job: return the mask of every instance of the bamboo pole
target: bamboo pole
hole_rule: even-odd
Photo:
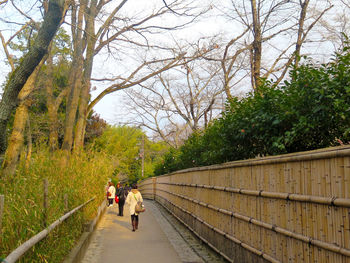
[[[301,175],[300,162],[295,162],[291,163],[292,174],[294,186],[294,193],[298,194],[302,194],[301,187]],[[293,202],[293,217],[295,228],[294,226],[294,231],[299,234],[302,233],[301,222],[301,216],[300,218],[301,210],[301,203],[299,202]],[[303,262],[303,243],[297,240],[293,243],[295,243],[295,257],[296,262]]]
[[[316,196],[319,195],[319,180],[320,176],[317,169],[318,165],[317,164],[317,160],[313,160],[312,162],[311,160],[311,174],[312,182],[311,180],[312,190],[312,196]],[[310,237],[314,239],[318,239],[319,237],[319,229],[320,231],[318,220],[317,221],[318,213],[317,206],[313,203],[311,207],[311,214],[310,214],[312,222],[312,227],[313,231],[311,236]],[[320,250],[319,250],[315,247],[313,247],[313,254],[312,252],[313,257],[317,260],[321,255]]]

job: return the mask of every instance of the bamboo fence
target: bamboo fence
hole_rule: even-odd
[[[231,262],[330,262],[350,263],[350,146],[341,146],[313,151],[240,161],[211,166],[188,169],[157,177],[150,178],[141,182],[139,187],[144,197],[154,199],[165,207],[206,243]]]

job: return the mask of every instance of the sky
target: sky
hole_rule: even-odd
[[[202,36],[209,35],[213,35],[220,32],[225,32],[223,33],[230,37],[235,36],[235,32],[233,24],[229,24],[222,16],[217,15],[208,17],[186,29],[181,31],[181,33],[177,33],[176,38],[181,39],[195,40]],[[122,92],[116,92],[106,96],[94,107],[94,111],[109,123],[116,124],[120,121],[120,116],[124,116],[123,97]],[[128,64],[125,59],[121,62],[116,62],[106,58],[105,56],[97,56],[94,62],[93,77],[98,78],[101,76],[113,76],[121,65],[117,63]],[[131,13],[151,7],[155,3],[163,3],[159,0],[131,0],[124,5],[125,12],[129,12]],[[0,50],[0,68],[2,73],[0,76],[0,83],[4,82],[6,76],[10,70],[9,66],[5,64],[5,55],[2,47]],[[0,18],[20,21],[21,17],[13,14],[17,14],[2,6],[0,9]],[[17,1],[20,7],[30,16],[37,17],[36,9],[32,9],[28,4],[33,2],[31,1]],[[14,31],[10,29],[10,25],[5,23],[0,23],[0,29],[6,40]],[[96,87],[96,90],[92,91],[92,99],[98,95],[102,91],[105,86],[102,82],[92,82],[92,86]],[[324,46],[319,46],[314,48],[314,52],[317,49],[324,49]],[[169,36],[163,36],[162,41]],[[202,3],[208,0],[201,0]],[[15,25],[16,29],[19,25]],[[134,8],[137,5],[138,9]]]
[[[191,41],[195,40],[207,35],[214,35],[218,33],[223,31],[223,28],[228,27],[223,18],[217,17],[212,17],[204,21],[202,21],[181,31],[181,33],[175,34],[177,37]],[[118,91],[104,97],[94,108],[97,113],[108,122],[113,124],[117,124],[120,122],[124,122],[120,118],[123,114],[123,102],[123,91]],[[115,65],[112,63],[105,63],[97,58],[94,64],[94,74],[96,77],[106,71],[106,66],[112,72]],[[92,92],[92,98],[98,95],[101,90],[101,87]],[[98,87],[101,83],[93,83]]]
[[[200,21],[186,28],[181,30],[181,32],[172,32],[173,37],[178,41],[183,40],[196,42],[200,38],[210,35],[214,35],[225,30],[229,30],[224,18],[217,16],[204,17],[201,21]],[[123,103],[125,103],[123,99],[124,95],[124,91],[118,91],[104,97],[94,108],[94,111],[109,123],[114,124],[123,123],[127,120],[120,118],[125,115]],[[116,67],[115,62],[106,62],[105,57],[101,56],[94,61],[94,76],[97,78],[102,75],[107,71],[112,73]],[[104,86],[99,82],[93,82],[92,85],[97,89],[91,92],[92,99],[96,97],[102,90]],[[162,1],[156,0],[150,0],[146,2],[142,0],[139,0],[140,5],[136,5],[141,9],[147,7],[142,7],[142,5],[150,5],[155,2],[159,4]],[[158,37],[160,42],[164,42],[168,36],[162,35],[158,36],[153,36],[154,39]],[[202,3],[208,2],[211,0],[202,0]],[[126,6],[124,7],[129,10],[132,6]],[[164,20],[160,23],[166,23]]]

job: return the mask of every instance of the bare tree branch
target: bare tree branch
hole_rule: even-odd
[[[131,114],[129,117],[135,122],[151,130],[170,145],[177,147],[194,131],[207,126],[210,121],[222,110],[222,104],[216,104],[220,102],[219,96],[223,93],[223,88],[219,85],[218,72],[222,69],[216,64],[213,68],[209,67],[207,60],[201,61],[199,57],[197,60],[188,61],[180,66],[169,71],[159,73],[152,84],[140,85],[142,89],[133,89],[125,91],[130,101],[126,106]]]

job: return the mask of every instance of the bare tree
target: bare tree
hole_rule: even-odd
[[[293,62],[297,65],[299,61],[302,46],[310,40],[309,35],[315,26],[332,6],[329,2],[318,7],[316,1],[310,9],[310,0],[300,1],[287,0],[283,1],[266,1],[262,0],[236,1],[229,0],[225,9],[219,8],[224,15],[235,25],[238,32],[234,38],[228,40],[226,44],[220,45],[223,50],[220,58],[225,84],[226,94],[228,98],[232,98],[231,88],[242,80],[245,76],[249,75],[252,89],[256,91],[263,78],[274,78],[277,84],[284,78],[289,68]]]
[[[236,1],[232,0],[222,11],[231,22],[233,21],[235,26],[235,37],[226,41],[218,38],[210,41],[209,48],[215,47],[215,51],[205,55],[206,60],[214,65],[221,64],[221,72],[220,93],[224,90],[227,98],[232,98],[231,89],[241,83],[246,83],[249,75],[252,90],[257,90],[263,78],[274,78],[276,85],[284,79],[292,63],[297,66],[300,60],[302,46],[306,43],[316,41],[310,34],[323,17],[333,6],[327,1],[322,5],[317,6],[315,1],[310,9],[310,0],[301,1],[266,1],[262,0]],[[175,84],[177,80],[170,78],[164,78],[164,74],[157,74],[158,81],[148,85],[143,85],[140,89],[127,92],[129,97],[128,109],[136,114],[132,117],[134,125],[144,125],[164,139],[174,145],[178,145],[180,136],[175,132],[186,133],[197,130],[199,117],[204,115],[196,115],[193,105],[196,99],[191,89],[186,93]],[[188,81],[192,69],[186,67]],[[211,73],[217,77],[218,71],[212,69]],[[180,105],[187,104],[188,108],[181,109]],[[170,134],[176,139],[169,140]],[[162,92],[158,86],[160,82],[162,86]],[[169,104],[173,105],[175,109],[170,109]],[[187,82],[186,88],[191,86]]]
[[[135,9],[130,12],[123,12],[127,0],[116,2],[91,0],[93,1],[80,0],[78,4],[73,2],[71,10],[71,21],[70,25],[72,30],[74,52],[70,80],[70,94],[68,98],[64,138],[62,148],[69,153],[74,142],[74,149],[80,149],[83,145],[86,119],[93,106],[97,103],[107,94],[139,84],[156,74],[147,72],[150,67],[157,67],[158,72],[166,70],[179,64],[185,54],[174,54],[171,49],[159,41],[155,41],[150,38],[171,31],[178,30],[193,22],[203,11],[194,5],[195,1],[188,0],[184,1],[177,0],[154,8],[148,8],[142,11]],[[116,70],[122,73],[115,77],[99,77],[94,79],[110,83],[99,95],[90,102],[91,82],[95,57],[103,52],[107,53],[109,59],[114,58],[117,65]],[[132,60],[135,67],[124,71],[122,60],[128,61]],[[182,16],[186,20],[164,22],[170,16]],[[133,60],[136,52],[143,53],[142,61]],[[163,24],[159,23],[163,18]]]
[[[319,31],[320,36],[322,39],[326,39],[330,41],[334,48],[336,50],[344,47],[347,40],[347,38],[350,34],[350,21],[349,17],[350,11],[350,0],[342,0],[338,1],[331,2],[334,4],[334,12],[326,17],[321,19],[320,23],[322,24],[322,30]]]
[[[127,117],[132,120],[129,124],[146,127],[150,130],[158,137],[174,147],[179,147],[182,143],[191,133],[207,126],[209,122],[219,114],[222,110],[222,99],[223,89],[222,81],[219,77],[218,73],[220,69],[217,64],[211,65],[202,59],[197,59],[192,61],[188,61],[179,68],[175,68],[167,72],[157,74],[153,82],[125,91],[128,98],[125,107],[129,113]]]

